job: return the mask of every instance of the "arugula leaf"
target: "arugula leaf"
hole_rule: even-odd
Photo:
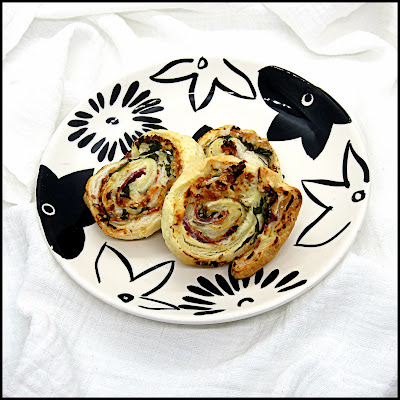
[[[241,138],[238,139],[244,144],[247,149],[254,152],[265,156],[268,158],[268,162],[272,161],[271,160],[271,156],[273,155],[272,151],[262,148],[254,146],[252,143],[248,142]]]
[[[130,198],[130,192],[129,185],[126,185],[121,192],[121,195],[119,196],[123,197]]]
[[[141,156],[150,154],[155,153],[155,152],[160,150],[162,147],[161,143],[157,142],[158,141],[154,141],[149,143],[148,142],[149,148],[149,150],[145,152],[141,153]]]
[[[124,164],[122,165],[117,169],[113,172],[109,174],[109,178],[110,177],[115,173],[118,172],[128,165],[129,163],[129,158],[128,161]]]
[[[155,160],[156,161],[158,160],[159,156],[155,153],[150,153],[152,154],[147,154],[147,157],[145,158],[151,158]]]
[[[270,208],[268,202],[268,195],[262,197],[258,207],[253,207],[253,211],[254,215],[262,214],[263,220],[264,220],[263,225],[261,228],[266,224],[269,218]]]
[[[253,210],[254,215],[258,215],[258,214],[262,213],[262,207],[260,206],[258,207],[254,207]]]
[[[123,214],[122,212],[121,220],[125,220],[128,219],[129,214],[126,209],[123,209]]]
[[[263,197],[263,202],[262,211],[262,215],[264,219],[264,225],[268,223],[267,222],[269,218],[270,208],[268,202],[268,196],[264,196],[266,197]]]
[[[242,245],[234,252],[236,252],[240,249],[253,238],[254,234],[250,236],[242,243]]]
[[[255,148],[254,152],[255,151],[257,153],[264,155],[269,158],[272,156],[272,151],[261,148]]]

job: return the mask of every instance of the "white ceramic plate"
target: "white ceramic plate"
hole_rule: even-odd
[[[37,207],[45,237],[55,257],[67,273],[86,290],[109,304],[129,313],[154,320],[184,324],[208,324],[237,320],[265,312],[290,301],[318,283],[333,269],[348,249],[357,234],[366,209],[370,188],[369,170],[365,149],[359,133],[343,108],[324,91],[293,73],[276,67],[233,60],[200,57],[175,60],[137,72],[95,92],[75,108],[58,127],[42,159],[37,184]],[[122,158],[134,139],[149,130],[164,128],[197,138],[208,129],[230,124],[256,131],[260,136],[267,137],[278,154],[285,181],[302,192],[303,204],[296,224],[289,238],[275,258],[252,277],[239,281],[232,278],[227,267],[212,268],[187,266],[177,261],[167,248],[160,231],[146,239],[127,242],[108,237],[94,222],[82,199],[86,180],[104,165]]]

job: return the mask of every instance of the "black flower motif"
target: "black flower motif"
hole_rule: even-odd
[[[198,285],[188,285],[187,289],[196,296],[189,295],[182,298],[186,303],[179,305],[179,308],[184,309],[193,310],[195,315],[203,315],[223,312],[227,309],[232,309],[232,296],[237,298],[237,307],[245,307],[246,303],[252,303],[256,301],[259,294],[262,301],[262,291],[252,292],[252,297],[246,296],[246,292],[251,288],[252,290],[256,286],[262,289],[266,287],[276,280],[279,275],[279,269],[273,270],[264,278],[264,269],[260,269],[250,278],[246,278],[242,280],[237,280],[233,277],[229,267],[228,279],[219,274],[215,274],[215,282],[200,275],[197,279]],[[308,280],[304,279],[290,285],[287,284],[292,281],[299,275],[299,271],[292,271],[277,282],[274,287],[279,292],[288,291],[305,284]]]
[[[323,209],[322,213],[302,231],[297,240],[295,246],[310,247],[317,247],[325,245],[329,243],[340,235],[350,226],[353,216],[357,214],[357,209],[362,201],[366,198],[369,189],[370,175],[368,165],[355,151],[350,141],[348,141],[343,155],[342,168],[342,173],[343,179],[340,181],[336,181],[324,179],[312,179],[302,180],[302,184],[304,191],[311,200],[314,203]]]
[[[224,92],[239,98],[252,100],[256,98],[256,91],[250,80],[245,74],[226,59],[223,59],[224,66],[224,73],[218,77],[207,73],[201,74],[201,70],[206,70],[209,65],[208,59],[201,57],[196,64],[193,64],[195,60],[191,58],[174,60],[170,62],[149,78],[157,83],[173,83],[190,80],[188,95],[189,95],[189,100],[194,111],[197,111],[207,106],[213,98],[216,88],[218,88]],[[198,106],[195,98],[204,97],[204,94],[199,96],[200,88],[209,90],[204,98]],[[237,90],[232,90],[233,86]]]
[[[175,261],[166,261],[150,267],[136,275],[128,259],[119,251],[105,242],[101,247],[95,261],[95,270],[97,279],[99,284],[105,281],[112,281],[118,270],[120,275],[125,277],[121,282],[121,286],[125,286],[125,291],[116,296],[124,303],[130,303],[130,305],[135,305],[141,308],[153,310],[180,310],[177,306],[168,302],[148,297],[160,289],[169,281],[174,269]],[[106,262],[101,266],[105,250],[110,256],[114,258],[111,262]],[[152,279],[147,279],[149,275]]]
[[[139,93],[139,81],[133,81],[125,91],[121,84],[117,83],[106,98],[101,92],[97,93],[96,99],[90,98],[88,102],[88,108],[84,111],[75,112],[76,119],[71,119],[67,125],[75,129],[68,137],[68,141],[76,141],[79,148],[87,147],[90,143],[92,153],[98,153],[97,158],[101,162],[107,157],[110,162],[114,159],[118,145],[123,156],[128,152],[133,142],[145,132],[155,129],[167,129],[160,125],[163,120],[149,115],[163,111],[160,98],[150,98],[150,89]]]

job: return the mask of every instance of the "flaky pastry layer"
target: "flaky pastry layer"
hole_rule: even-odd
[[[205,158],[203,151],[196,141],[190,137],[166,130],[153,130],[143,135],[133,143],[131,151],[120,160],[106,165],[88,180],[84,196],[84,200],[100,228],[108,235],[119,239],[128,240],[144,238],[149,236],[161,228],[161,212],[165,197],[175,181],[185,169]]]
[[[218,155],[209,157],[185,171],[176,181],[165,199],[162,213],[161,228],[166,245],[179,260],[188,265],[218,266],[230,263],[232,274],[237,280],[251,276],[274,258],[289,236],[293,228],[300,210],[302,199],[299,190],[285,183],[280,174],[264,166],[257,165],[230,155]]]

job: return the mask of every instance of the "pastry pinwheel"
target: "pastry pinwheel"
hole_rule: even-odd
[[[279,161],[276,153],[267,138],[262,138],[254,131],[241,129],[233,125],[225,125],[219,128],[213,129],[205,133],[198,141],[202,147],[207,157],[221,155],[232,155],[259,166],[265,166],[281,175]]]
[[[205,158],[203,151],[196,141],[190,137],[166,130],[155,130],[146,133],[134,142],[130,151],[119,161],[110,163],[102,168],[87,181],[84,200],[101,229],[108,235],[120,239],[128,240],[144,238],[149,236],[161,228],[161,211],[165,197],[176,179],[187,167]]]
[[[302,198],[299,190],[285,183],[279,174],[264,166],[259,166],[233,156],[221,155],[209,157],[184,171],[174,184],[164,201],[161,224],[162,234],[169,249],[180,261],[188,265],[217,266],[230,263],[232,276],[237,279],[248,278],[274,258],[291,233],[302,204]]]

